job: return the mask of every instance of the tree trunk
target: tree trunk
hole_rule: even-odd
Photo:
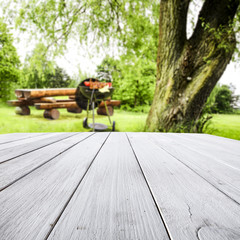
[[[200,13],[198,22],[193,34],[190,39],[186,39],[186,22],[188,9],[190,0],[161,0],[160,6],[159,39],[157,66],[158,73],[154,98],[147,120],[146,131],[197,131],[197,127],[203,107],[210,93],[223,73],[233,54],[236,45],[235,36],[232,30],[231,24],[238,8],[239,4],[239,0],[205,0],[204,4]]]

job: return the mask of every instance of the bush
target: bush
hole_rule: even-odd
[[[19,71],[20,62],[19,58],[17,54],[16,49],[13,45],[13,39],[7,28],[7,26],[0,17],[0,97],[3,101],[4,100],[8,99],[10,94],[12,90],[13,84],[18,82],[20,78],[20,69]]]
[[[233,113],[234,111],[234,109],[237,105],[239,100],[239,96],[238,95],[234,95],[234,86],[230,85],[231,86],[225,85],[221,85],[223,86],[217,85],[216,86],[213,90],[208,99],[204,109],[204,112],[211,113]]]

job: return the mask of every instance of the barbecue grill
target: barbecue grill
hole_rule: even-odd
[[[110,116],[106,102],[106,101],[113,93],[114,89],[112,86],[111,82],[101,82],[97,79],[93,78],[89,78],[84,80],[78,85],[76,93],[76,101],[79,107],[87,111],[87,116],[88,117],[84,118],[83,125],[84,128],[92,128],[94,132],[95,130],[100,131],[105,130],[109,127],[107,125],[99,123],[95,123],[95,117],[94,110],[103,100],[105,105],[107,115],[113,132],[114,130],[115,132],[115,121],[111,122]],[[92,109],[92,114],[93,122],[89,124],[88,125],[88,121],[89,111],[90,109]]]

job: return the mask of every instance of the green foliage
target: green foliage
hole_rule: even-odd
[[[56,88],[67,87],[71,85],[73,80],[70,78],[64,70],[58,67],[54,61],[50,61],[45,53],[46,49],[45,45],[42,43],[38,43],[31,56],[28,56],[25,61],[24,67],[22,71],[21,88]]]
[[[39,1],[33,0],[24,1],[16,0],[10,0],[1,3],[5,18],[15,21],[16,25],[23,31],[31,31],[31,33],[36,35],[38,39],[41,35],[47,46],[47,50],[56,49],[61,52],[65,49],[67,40],[73,36],[81,42],[92,40],[95,44],[97,39],[98,46],[108,45],[114,37],[117,40],[116,44],[127,49],[129,53],[143,54],[144,50],[142,46],[152,51],[152,56],[156,56],[156,51],[158,30],[159,0],[148,1],[144,0],[137,1],[125,0],[70,0],[67,1],[63,0],[56,1],[52,0]]]
[[[232,61],[236,61],[238,60],[239,62],[240,58],[240,7],[239,7],[236,15],[233,22],[233,27],[236,34],[237,44],[235,51],[235,52],[232,59],[234,60]]]
[[[24,65],[22,72],[21,86],[24,88],[44,88],[48,87],[48,80],[46,76],[49,75],[53,75],[54,73],[55,62],[49,60],[45,53],[46,51],[46,46],[42,43],[38,43],[40,44],[37,44],[31,55],[26,57]]]
[[[210,26],[210,24],[206,22],[204,18],[200,18],[201,22],[202,22],[202,26],[205,30],[209,32],[209,35],[213,34],[212,35],[216,44],[218,49],[223,49],[226,53],[234,51],[232,58],[233,61],[236,61],[240,59],[240,7],[239,7],[233,20],[234,21],[229,21],[229,22],[228,26],[224,26],[220,25],[218,28],[214,28]],[[231,43],[236,42],[236,45]]]
[[[216,96],[221,87],[219,86],[221,85],[217,84],[212,91],[208,98],[206,103],[205,104],[203,111],[203,114],[208,113],[212,113],[217,111],[216,106]]]
[[[204,111],[210,113],[232,113],[237,104],[239,100],[239,96],[238,95],[234,95],[234,87],[232,86],[225,85],[219,86],[221,85],[216,85],[209,97],[205,106]]]
[[[4,99],[5,100],[8,98],[12,88],[13,84],[18,82],[19,81],[20,73],[19,69],[20,63],[15,47],[13,45],[13,39],[6,25],[0,17],[0,98]]]
[[[70,87],[68,86],[72,85],[73,80],[70,77],[63,69],[57,66],[55,69],[54,74],[50,73],[46,74],[46,79],[48,83],[49,84],[47,84],[49,88],[59,88]]]
[[[112,73],[113,79],[114,80],[113,85],[115,88],[113,98],[117,99],[122,101],[122,109],[131,110],[134,108],[138,111],[146,112],[146,107],[141,107],[145,105],[150,105],[152,101],[154,92],[156,73],[156,68],[155,63],[145,58],[139,58],[135,56],[129,57],[123,55],[119,60],[115,60],[109,57],[105,58],[100,66],[98,66],[98,70],[103,70]],[[140,106],[137,108],[135,107]]]
[[[233,111],[232,103],[233,103],[232,91],[230,89],[227,85],[223,85],[216,95],[215,100],[216,104],[216,108],[219,113],[229,113]]]

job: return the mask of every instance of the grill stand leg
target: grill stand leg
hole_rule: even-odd
[[[95,103],[96,102],[92,101],[92,105],[93,117],[93,132],[95,132],[95,124],[94,113]]]
[[[87,118],[88,120],[89,112],[89,101],[88,99],[87,112]]]
[[[106,102],[105,100],[104,102],[106,111],[110,124],[112,124],[111,121],[110,116]]]

